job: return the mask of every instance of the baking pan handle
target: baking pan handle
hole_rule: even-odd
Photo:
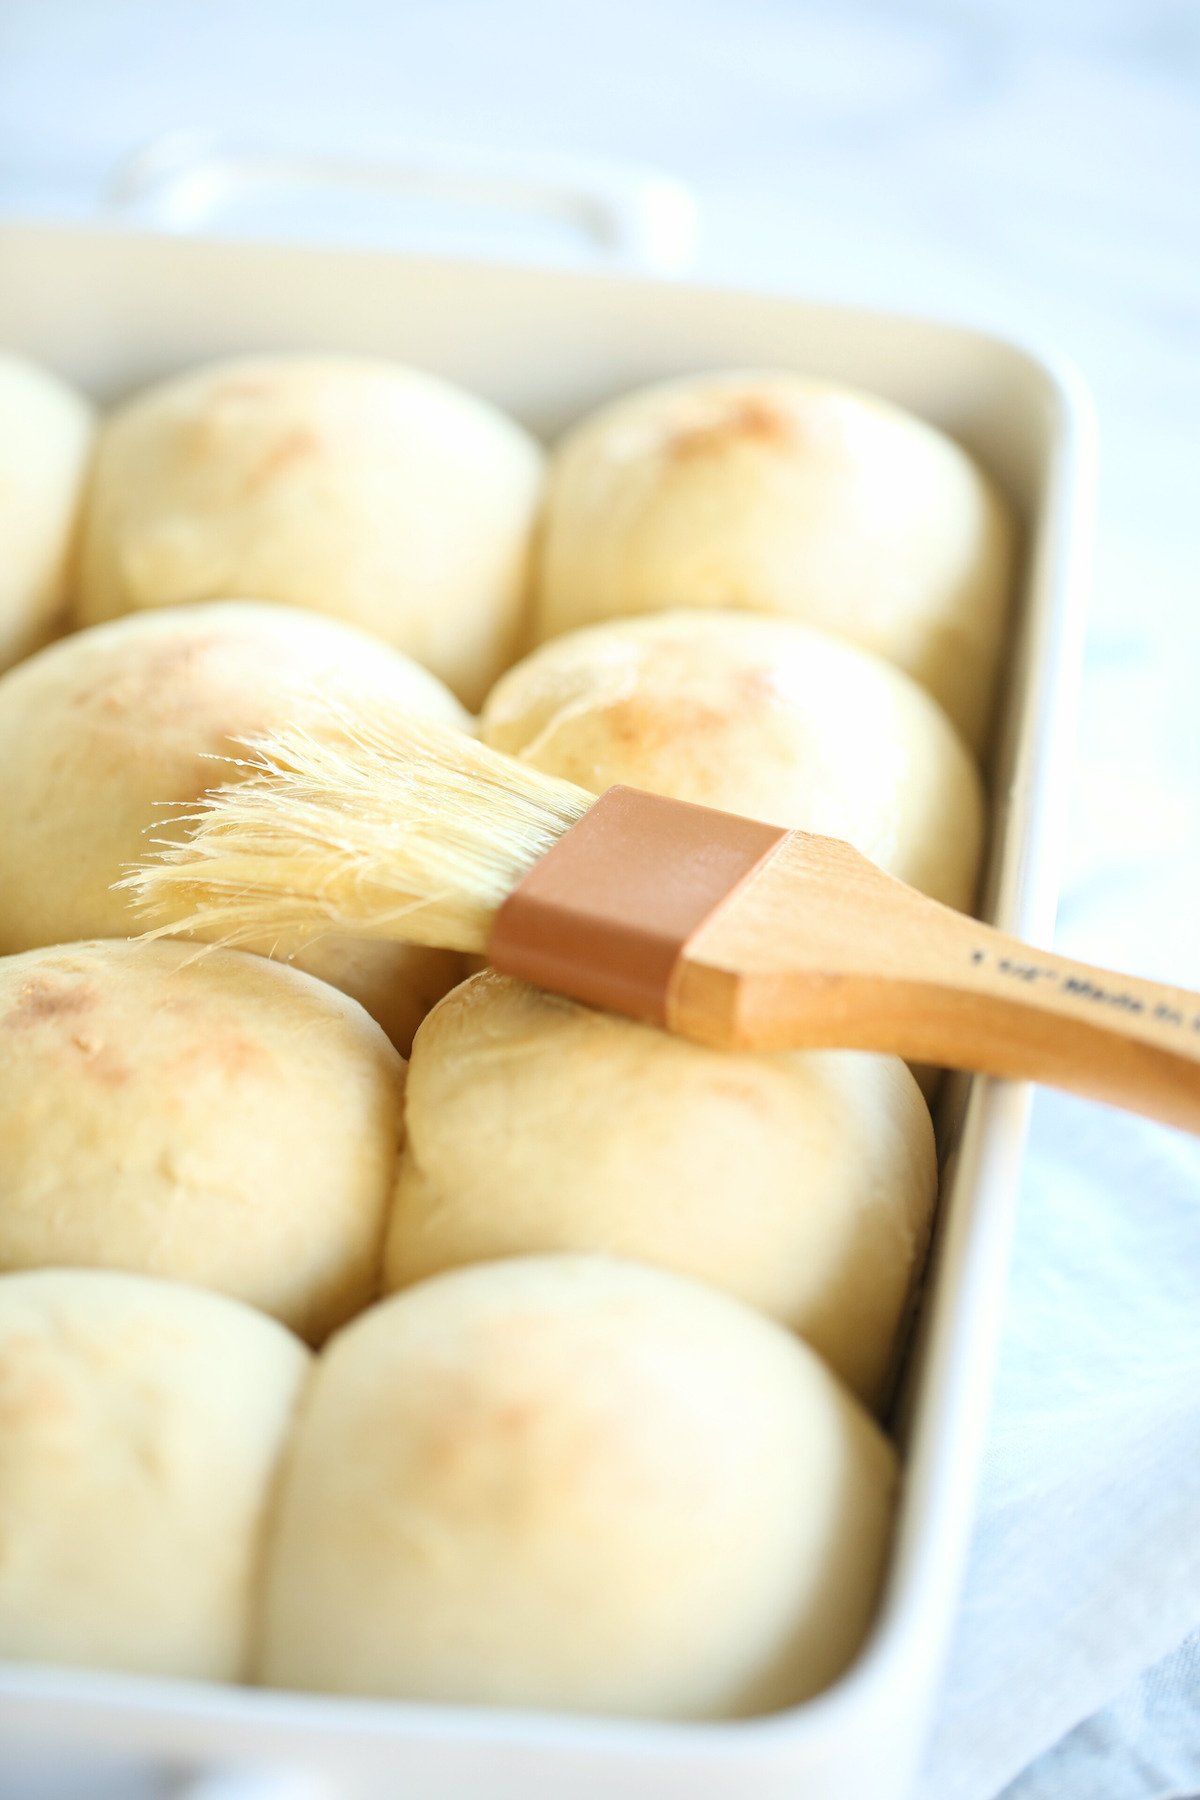
[[[568,226],[607,261],[660,274],[678,274],[694,260],[698,229],[697,207],[690,189],[669,175],[620,163],[553,155],[527,156],[424,144],[389,159],[273,150],[235,145],[200,131],[174,131],[149,141],[120,164],[106,187],[105,210],[174,233],[209,230],[245,202],[296,201],[297,196],[347,202],[376,198],[422,203]]]

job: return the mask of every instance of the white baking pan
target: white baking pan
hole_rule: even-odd
[[[893,399],[953,434],[1000,478],[1025,519],[1027,551],[992,774],[993,832],[983,911],[996,925],[1046,943],[1051,933],[1090,526],[1092,434],[1087,405],[1071,375],[1023,349],[952,325],[639,277],[236,241],[201,241],[130,229],[22,226],[0,228],[0,345],[26,351],[106,399],[184,364],[237,351],[327,349],[388,354],[465,383],[549,435],[604,398],[654,378],[724,366],[782,365],[860,385]],[[852,1669],[825,1695],[785,1715],[747,1723],[687,1726],[334,1699],[14,1665],[0,1668],[0,1724],[8,1758],[57,1753],[155,1758],[197,1772],[206,1791],[265,1787],[406,1800],[596,1800],[684,1800],[899,1800],[911,1789],[950,1631],[968,1540],[1025,1133],[1029,1092],[1021,1086],[955,1079],[943,1093],[939,1126],[945,1176],[932,1264],[895,1424],[907,1472],[890,1576],[874,1632]],[[664,207],[676,251],[687,222],[667,190],[641,210],[608,191],[587,217],[636,249]]]

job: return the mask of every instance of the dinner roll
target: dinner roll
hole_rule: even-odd
[[[699,376],[646,388],[603,407],[569,431],[552,456],[536,591],[535,642],[601,619],[679,606],[733,608],[785,614],[854,641],[905,670],[936,697],[975,750],[986,740],[1013,568],[1013,528],[1008,505],[960,446],[919,419],[873,396],[779,370]]]
[[[296,610],[264,603],[228,601],[143,615],[77,634],[47,649],[0,680],[0,838],[5,864],[0,890],[0,953],[94,937],[123,936],[143,928],[126,892],[111,887],[129,865],[149,855],[154,838],[179,837],[187,829],[181,821],[204,791],[239,777],[226,758],[241,754],[237,740],[294,720],[309,693],[382,698],[404,711],[464,729],[469,718],[441,683],[419,666],[352,628]],[[461,959],[442,951],[329,936],[298,949],[273,934],[244,947],[282,954],[361,1001],[405,1053],[421,1016],[461,973]]]
[[[544,646],[504,676],[485,703],[480,733],[496,748],[597,793],[618,782],[778,824],[846,839],[888,871],[954,907],[971,908],[983,842],[984,806],[978,769],[938,707],[912,681],[870,653],[793,622],[734,613],[681,611],[610,623],[573,633]]]
[[[606,1258],[564,1256],[510,1260],[447,1274],[377,1307],[340,1334],[321,1358],[285,1464],[266,1577],[263,1680],[277,1685],[409,1698],[688,1718],[766,1713],[812,1695],[846,1668],[872,1616],[889,1536],[896,1461],[889,1443],[811,1352],[785,1332],[724,1296],[666,1273]]]
[[[208,364],[150,388],[121,406],[103,427],[85,515],[80,596],[81,622],[94,623],[147,607],[249,594],[313,609],[363,626],[432,669],[473,706],[513,655],[524,603],[530,535],[541,487],[543,453],[528,434],[488,403],[437,378],[377,359],[295,355]]]
[[[311,1358],[300,1342],[274,1322],[219,1296],[130,1275],[56,1270],[0,1277],[0,1657],[185,1677],[230,1680],[247,1677],[259,1583],[262,1534],[280,1452]]]
[[[110,941],[44,949],[0,960],[0,1270],[69,1265],[123,1269],[212,1287],[258,1307],[315,1341],[367,1303],[376,1291],[382,1237],[401,1131],[403,1061],[357,1003],[296,970],[232,950],[206,950],[179,943]]]
[[[65,606],[68,569],[79,499],[93,433],[93,410],[76,390],[25,359],[0,353],[0,672],[50,640]]]
[[[800,1332],[866,1401],[884,1398],[899,1332],[925,1250],[936,1192],[936,1162],[930,1114],[902,1061],[850,1051],[755,1054],[711,1050],[487,972],[472,977],[437,1006],[417,1035],[408,1081],[406,1138],[385,1253],[384,1287],[392,1290],[454,1265],[528,1252],[603,1251],[655,1263],[725,1289]]]

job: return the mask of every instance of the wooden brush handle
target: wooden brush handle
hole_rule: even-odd
[[[791,832],[771,858],[689,941],[674,971],[667,1003],[668,1028],[707,1044],[760,1049],[842,1046],[897,1054],[909,1060],[1039,1081],[1132,1110],[1192,1131],[1200,1131],[1200,994],[1101,970],[1028,946],[926,897],[887,875],[842,842]]]

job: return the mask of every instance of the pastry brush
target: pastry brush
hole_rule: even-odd
[[[123,880],[160,931],[195,929],[229,944],[275,931],[290,947],[328,931],[415,942],[485,955],[497,969],[562,994],[721,1048],[856,1048],[1003,1077],[1033,1079],[1200,1131],[1200,994],[1097,969],[1024,944],[926,897],[884,872],[846,843],[619,786],[597,796],[484,747],[465,735],[381,710],[324,703],[303,714],[303,722],[247,743],[235,782],[205,795],[183,841],[168,841]]]

